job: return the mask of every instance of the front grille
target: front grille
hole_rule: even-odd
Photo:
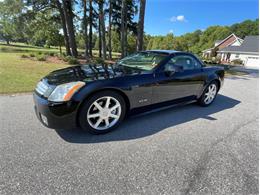
[[[46,92],[47,92],[49,88],[47,84],[42,81],[40,81],[37,85],[35,90],[41,95],[46,96]]]

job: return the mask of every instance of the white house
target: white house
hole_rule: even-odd
[[[242,60],[244,65],[248,67],[257,67],[257,69],[260,65],[259,56],[259,36],[246,36],[244,40],[241,45],[230,45],[221,49],[220,48],[217,52],[217,57],[218,55],[221,59],[221,61],[225,63],[226,62],[230,63],[231,62],[234,60],[238,59]]]

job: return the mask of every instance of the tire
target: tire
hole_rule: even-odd
[[[122,96],[116,92],[112,91],[102,91],[98,92],[87,99],[81,108],[79,112],[79,117],[78,115],[79,123],[80,127],[85,131],[89,132],[93,134],[103,134],[111,131],[117,127],[123,120],[125,116],[126,110],[126,104]]]
[[[211,105],[214,101],[217,95],[219,87],[218,83],[216,81],[212,81],[205,89],[201,96],[198,100],[199,105],[205,107]]]

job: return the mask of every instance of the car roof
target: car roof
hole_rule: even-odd
[[[148,52],[156,52],[160,53],[171,54],[180,52],[182,51],[170,50],[145,50]]]

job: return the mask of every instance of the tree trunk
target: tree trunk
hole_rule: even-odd
[[[102,57],[105,61],[106,57],[106,40],[105,38],[106,34],[105,34],[106,32],[105,27],[104,12],[103,8],[104,4],[104,2],[105,1],[101,0],[99,2],[99,15],[100,27],[101,43],[102,53]]]
[[[112,5],[112,0],[110,0],[109,3],[109,25],[108,29],[109,27],[108,32],[108,43],[109,57],[110,61],[112,58],[112,42],[111,38],[112,22],[112,8],[113,10]]]
[[[98,25],[98,40],[99,52],[99,56],[101,59],[102,55],[102,51],[101,53],[102,48],[101,37],[102,36],[101,33],[101,21],[99,17],[98,22],[99,20]]]
[[[10,43],[9,39],[7,37],[6,42],[8,46]]]
[[[138,51],[142,51],[143,49],[143,40],[144,28],[144,24],[145,10],[146,0],[140,0],[140,10],[139,14],[138,29],[137,45],[137,49]]]
[[[71,53],[70,48],[68,35],[67,30],[65,18],[63,9],[61,3],[58,1],[60,0],[56,0],[56,5],[60,14],[60,18],[61,20],[62,26],[64,37],[64,41],[66,49],[66,53],[67,55],[71,55]]]
[[[60,44],[59,46],[60,56],[62,53],[62,48]]]
[[[122,58],[126,56],[127,39],[127,15],[126,11],[127,13],[126,6],[126,0],[122,0],[121,15],[121,56]]]
[[[92,0],[89,0],[89,41],[88,45],[89,51],[89,55],[92,56],[92,37],[93,31],[92,33],[93,18],[93,11]]]
[[[88,46],[89,42],[88,44],[88,26],[87,11],[87,0],[83,0],[83,25],[84,32],[85,48],[85,58],[87,59],[89,57],[89,53],[88,50],[89,52]]]
[[[65,19],[67,26],[68,33],[69,37],[69,41],[71,49],[72,56],[77,57],[78,53],[77,52],[77,47],[75,38],[75,34],[73,22],[73,17],[71,1],[69,0],[63,0],[64,12]]]

